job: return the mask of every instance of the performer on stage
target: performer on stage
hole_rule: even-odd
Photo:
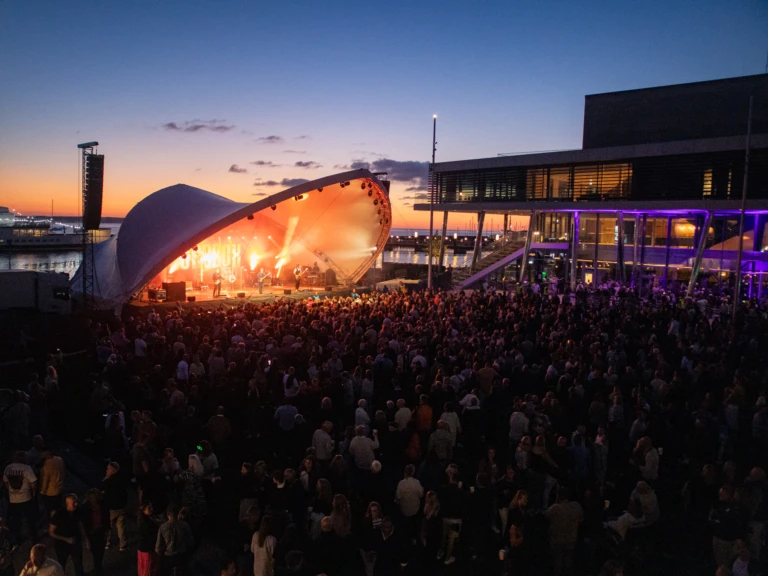
[[[222,276],[219,269],[216,269],[213,275],[213,296],[214,298],[221,295],[221,290]]]
[[[264,281],[267,277],[271,277],[271,273],[266,273],[263,268],[260,268],[260,270],[257,275],[258,286],[259,290],[259,294],[263,294],[263,291]]]
[[[295,288],[298,293],[300,287],[301,277],[303,275],[304,271],[301,265],[297,265],[294,269],[293,271],[295,278]]]

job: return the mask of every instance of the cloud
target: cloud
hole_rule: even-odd
[[[161,126],[167,131],[171,131],[192,133],[206,131],[218,133],[228,132],[234,129],[235,125],[226,125],[224,119],[218,119],[206,120],[194,119],[183,122],[167,122]]]
[[[270,135],[257,138],[257,142],[260,142],[266,144],[278,144],[284,142],[284,140],[281,136],[273,135]]]
[[[310,181],[308,179],[298,178],[288,179],[290,178],[283,178],[280,183],[283,186],[287,187],[291,187],[299,185]]]
[[[307,135],[300,135],[293,139],[298,140],[310,140],[312,139],[311,136]]]
[[[360,159],[354,160],[349,164],[348,169],[355,169],[366,168],[375,173],[380,172],[386,172],[390,181],[403,182],[409,183],[405,191],[427,191],[429,162],[409,161],[399,161],[387,158],[381,158],[370,162]],[[342,169],[348,168],[343,165]]]
[[[255,161],[249,163],[256,166],[269,167],[276,167],[283,166],[270,161],[259,160]]]
[[[428,200],[428,195],[426,194],[418,194],[414,195],[408,195],[400,197],[402,201],[403,200]]]
[[[254,196],[261,197],[269,195],[265,192],[259,192],[251,194]]]
[[[280,186],[285,188],[289,188],[310,181],[302,178],[283,178],[281,181],[269,180],[266,181],[258,180],[254,182],[253,186],[260,187],[273,187]]]
[[[294,163],[295,168],[296,167],[308,169],[315,169],[320,168],[323,166],[317,162],[313,161],[298,161]]]
[[[289,149],[288,150],[284,150],[283,153],[290,154],[306,154],[306,151],[301,150],[297,150]]]
[[[244,174],[248,172],[246,168],[241,168],[236,164],[232,164],[234,165],[231,165],[228,171],[229,172],[231,173]]]

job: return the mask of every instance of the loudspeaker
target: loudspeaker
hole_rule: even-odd
[[[104,160],[104,155],[88,154],[85,157],[85,188],[83,191],[83,228],[86,230],[98,230],[100,226],[102,208],[103,192]]]
[[[246,294],[245,292],[237,292],[237,298],[245,298]]]
[[[196,296],[188,296],[187,298],[187,302],[193,303],[196,302]]]
[[[291,295],[291,291],[292,292],[290,289],[284,289],[284,295]]]
[[[334,270],[329,268],[325,273],[325,286],[332,286],[337,284],[336,274]]]
[[[186,282],[177,282],[167,283],[165,282],[161,284],[163,288],[166,292],[167,296],[167,300],[173,301],[177,301],[181,302],[186,300]]]
[[[332,292],[333,288],[332,286],[326,286],[325,289],[328,292]]]

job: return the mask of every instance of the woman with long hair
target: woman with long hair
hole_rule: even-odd
[[[351,515],[349,503],[346,497],[341,494],[336,494],[333,498],[331,518],[333,523],[333,528],[336,535],[342,539],[350,535],[351,531]]]
[[[262,520],[260,529],[254,533],[251,543],[251,551],[254,555],[253,576],[274,576],[274,554],[277,543],[277,538],[273,535],[272,522],[272,517],[267,514]]]
[[[372,573],[376,562],[376,543],[380,538],[381,527],[383,519],[381,507],[378,502],[372,501],[369,504],[364,517],[358,545],[363,562],[366,568],[366,573]]]
[[[344,458],[341,454],[336,454],[331,461],[325,476],[330,483],[333,489],[333,493],[348,495],[347,469],[347,465]]]
[[[505,566],[505,576],[522,576],[530,573],[530,555],[529,528],[525,510],[528,504],[528,493],[519,489],[510,503],[507,526],[505,532],[508,536],[508,542],[506,547]]]
[[[102,567],[108,531],[110,526],[109,517],[109,512],[103,502],[101,491],[95,488],[91,488],[86,491],[85,496],[85,502],[80,511],[83,526],[90,543],[90,548],[93,558],[93,570],[91,574],[98,576],[102,573]]]
[[[205,494],[201,482],[204,472],[203,466],[199,458],[195,453],[188,456],[188,468],[177,475],[176,480],[181,486],[181,505],[191,510],[195,524],[197,523],[207,514],[207,507]]]
[[[424,503],[422,525],[420,539],[425,551],[425,558],[427,562],[432,563],[435,561],[437,553],[442,543],[442,519],[440,502],[436,491],[430,490],[426,494]]]
[[[158,567],[159,559],[155,551],[158,530],[159,526],[153,515],[154,511],[152,503],[147,501],[141,505],[137,522],[138,528],[138,576],[155,576]]]

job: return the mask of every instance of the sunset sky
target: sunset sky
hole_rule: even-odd
[[[393,181],[394,227],[425,226],[427,215],[414,215],[411,204],[424,192],[426,164],[431,155],[432,113],[438,113],[438,161],[495,156],[499,153],[580,148],[584,94],[761,73],[765,71],[768,42],[768,3],[763,0],[650,0],[643,2],[566,1],[434,2],[159,0],[2,0],[0,12],[0,203],[26,213],[49,213],[53,198],[57,215],[76,214],[79,198],[78,143],[96,139],[106,157],[104,215],[122,216],[140,199],[162,187],[182,182],[243,202],[280,190],[298,179],[312,179],[363,164],[388,172]]]

